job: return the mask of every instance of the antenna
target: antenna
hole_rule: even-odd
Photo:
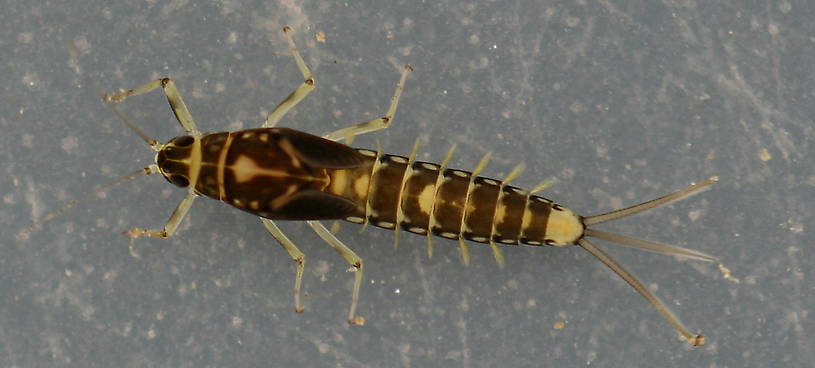
[[[77,204],[89,198],[94,195],[104,192],[117,185],[131,181],[141,176],[159,173],[158,165],[153,164],[151,165],[120,177],[110,182],[97,187],[73,199],[61,207],[41,217],[31,225],[17,234],[17,239],[24,239],[43,224],[49,221],[63,213]],[[96,95],[101,97],[106,106],[128,127],[146,142],[154,151],[158,150],[159,144],[157,140],[149,136],[145,133],[123,113],[112,104],[113,99],[108,95],[101,93],[100,89],[96,83],[86,75],[79,64],[78,59],[80,52],[76,44],[71,40],[65,40],[66,47],[70,54],[70,63],[77,74],[81,76]]]
[[[158,172],[158,167],[154,165],[149,166],[116,179],[115,180],[100,186],[73,199],[58,209],[51,212],[43,216],[31,225],[17,234],[17,239],[26,239],[29,235],[31,233],[44,223],[49,221],[63,213],[70,208],[96,194],[104,192],[111,188],[120,184],[125,183],[144,175],[154,174]]]

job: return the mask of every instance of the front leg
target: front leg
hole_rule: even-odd
[[[162,88],[170,106],[183,129],[189,134],[197,137],[202,136],[179,92],[171,78],[162,78],[150,82],[136,88],[127,90],[121,90],[120,92],[110,95],[104,95],[103,99],[106,103],[113,102],[123,102],[126,98],[149,92],[160,87]]]
[[[191,189],[179,203],[175,209],[162,230],[150,229],[132,228],[124,233],[134,238],[138,238],[143,236],[159,238],[167,238],[173,236],[177,228],[189,210],[194,200],[197,196]]]

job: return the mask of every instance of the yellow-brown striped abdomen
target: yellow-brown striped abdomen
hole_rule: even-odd
[[[391,155],[379,155],[374,151],[357,149],[365,158],[365,163],[358,168],[332,170],[328,171],[332,184],[325,188],[327,192],[353,200],[358,204],[357,213],[345,219],[358,224],[367,221],[372,225],[392,230],[397,226],[412,233],[425,234],[429,231],[438,236],[450,239],[463,238],[475,242],[488,243],[492,241],[499,244],[562,245],[573,244],[583,235],[584,227],[580,217],[571,211],[548,200],[513,186],[505,185],[498,180],[478,176],[474,177],[471,172],[444,168],[437,164],[417,161],[412,163],[407,157]]]

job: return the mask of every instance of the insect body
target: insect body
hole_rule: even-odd
[[[113,111],[157,152],[155,164],[90,192],[95,193],[143,174],[161,173],[170,183],[189,190],[162,230],[134,228],[126,232],[133,237],[148,236],[162,238],[172,236],[196,197],[205,195],[261,217],[264,225],[297,263],[294,293],[295,311],[302,312],[299,293],[306,256],[279,229],[272,220],[304,220],[351,264],[355,279],[348,319],[351,324],[362,324],[365,320],[355,314],[363,268],[363,260],[326,229],[318,220],[339,219],[391,229],[397,232],[404,231],[429,236],[434,235],[459,241],[463,257],[467,263],[466,240],[489,244],[499,265],[504,264],[498,244],[512,245],[555,246],[580,245],[608,266],[641,294],[693,345],[703,345],[704,337],[689,332],[662,302],[621,266],[586,239],[593,237],[633,247],[709,261],[718,259],[699,252],[596,230],[590,226],[656,208],[698,192],[715,181],[715,177],[662,197],[609,213],[584,217],[533,193],[541,187],[528,191],[507,184],[521,171],[517,168],[502,181],[478,176],[486,164],[486,158],[471,172],[447,168],[453,149],[441,164],[415,161],[417,145],[408,157],[384,154],[379,151],[353,148],[335,141],[386,128],[392,119],[410,66],[405,67],[385,117],[357,124],[320,137],[292,129],[273,126],[314,88],[314,79],[300,56],[290,35],[290,28],[285,27],[284,32],[305,82],[271,112],[262,128],[232,132],[200,133],[172,80],[165,78],[103,98]],[[179,122],[188,133],[161,144],[150,138],[129,121],[111,103],[162,87]],[[20,234],[26,234],[85,197],[81,197],[43,218]]]
[[[369,222],[375,226],[394,230],[397,226],[410,232],[485,243],[548,245],[574,244],[585,232],[580,217],[551,201],[493,179],[474,176],[469,172],[452,169],[441,169],[441,165],[425,162],[413,162],[407,157],[392,155],[380,155],[375,150],[357,149],[296,130],[283,128],[263,128],[228,133],[224,132],[206,134],[199,138],[184,136],[174,138],[159,150],[156,161],[160,172],[168,181],[180,187],[188,187],[192,182],[196,194],[214,198],[261,217],[274,220],[306,220],[343,219],[357,223]]]

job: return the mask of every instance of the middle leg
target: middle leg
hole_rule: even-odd
[[[267,119],[262,128],[269,128],[274,127],[279,120],[292,108],[305,98],[315,87],[314,77],[300,55],[291,35],[292,29],[286,25],[283,29],[298,67],[305,81],[288,96],[267,116]]]
[[[292,29],[288,26],[284,26],[283,31],[287,38],[291,51],[299,69],[305,81],[298,87],[277,106],[268,116],[262,127],[267,128],[274,127],[279,120],[292,108],[305,98],[314,88],[314,79],[311,72],[302,58],[291,35]],[[296,263],[296,275],[294,289],[295,312],[300,313],[305,309],[302,306],[300,298],[301,294],[301,285],[305,264],[305,255],[298,248],[279,228],[273,221],[263,218],[260,219],[267,230],[287,252]]]

